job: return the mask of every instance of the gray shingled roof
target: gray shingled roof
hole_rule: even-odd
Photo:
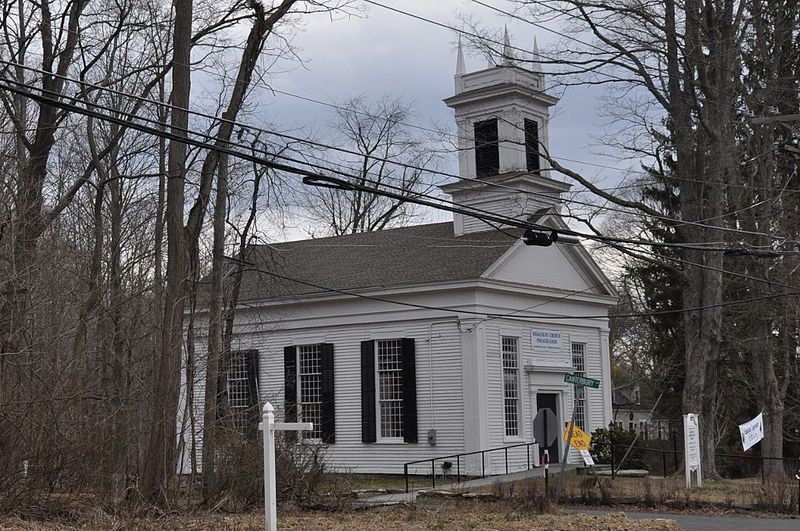
[[[339,290],[383,288],[476,279],[518,240],[510,234],[497,231],[475,233],[457,237],[453,236],[453,222],[415,226],[342,236],[256,246],[250,248],[239,301],[291,297],[331,292],[317,286]]]

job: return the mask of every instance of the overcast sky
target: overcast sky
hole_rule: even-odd
[[[457,34],[451,30],[367,4],[364,15],[331,20],[326,14],[306,18],[305,27],[294,40],[300,56],[306,59],[305,68],[297,67],[272,79],[270,84],[278,90],[321,101],[336,103],[361,94],[375,100],[385,95],[399,97],[413,105],[416,113],[411,122],[429,127],[434,123],[454,128],[452,111],[441,100],[453,94]],[[606,186],[614,186],[622,176],[622,172],[574,162],[581,161],[621,168],[625,166],[606,156],[601,156],[596,137],[602,133],[603,125],[597,109],[603,92],[600,88],[569,87],[552,113],[550,148],[555,157],[564,159],[564,165],[574,168]],[[507,23],[514,47],[531,50],[535,36],[543,53],[557,44],[558,36],[521,21],[512,19],[467,0],[382,0],[383,4],[456,27],[459,15],[470,15],[500,32]],[[265,94],[259,103],[259,110],[278,130],[313,130],[323,139],[334,117],[334,111],[327,107],[281,94]],[[486,59],[467,54],[467,72],[487,68]],[[510,9],[510,4],[501,0],[485,0],[490,4],[506,10]]]

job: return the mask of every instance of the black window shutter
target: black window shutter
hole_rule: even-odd
[[[365,341],[361,343],[361,405],[362,427],[362,442],[369,443],[376,442],[376,412],[375,379],[375,366],[374,341]]]
[[[402,341],[402,376],[403,380],[402,384],[403,400],[403,429],[404,441],[408,443],[418,443],[417,412],[416,381],[415,348],[415,343],[413,338],[404,338]]]
[[[526,164],[528,172],[537,172],[540,170],[539,145],[538,123],[534,120],[526,119],[524,121],[525,146],[526,154]]]
[[[321,409],[321,440],[325,443],[335,443],[335,400],[334,391],[335,387],[334,380],[334,351],[333,344],[327,343],[321,344]]]
[[[497,119],[491,119],[474,123],[476,173],[477,177],[483,177],[497,175],[499,171],[499,140]]]
[[[259,403],[258,388],[258,375],[259,371],[258,358],[258,350],[248,350],[243,353],[244,357],[247,377],[248,395],[248,407],[258,410]]]
[[[297,368],[296,347],[287,345],[284,349],[284,390],[285,394],[284,409],[284,417],[287,422],[297,422]]]

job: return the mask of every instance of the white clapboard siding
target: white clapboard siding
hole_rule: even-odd
[[[531,329],[545,327],[561,331],[562,345],[561,354],[549,354],[550,358],[560,356],[564,364],[571,364],[571,343],[585,343],[586,373],[588,377],[603,380],[603,372],[599,328],[534,323],[528,325],[510,321],[494,320],[485,324],[485,357],[487,381],[488,437],[490,448],[497,448],[532,441],[532,421],[535,414],[535,398],[539,382],[547,382],[547,392],[552,392],[555,385],[562,394],[561,421],[565,423],[572,410],[573,398],[573,386],[563,382],[563,373],[572,371],[567,370],[556,373],[536,371],[536,357],[532,351],[530,336]],[[521,375],[521,398],[522,403],[521,436],[516,438],[505,437],[504,414],[504,404],[500,342],[502,336],[520,336]],[[587,427],[591,432],[606,424],[603,391],[587,388],[586,417]],[[487,473],[502,473],[505,469],[505,452],[494,452],[487,459]],[[509,450],[509,470],[523,470],[527,465],[527,458],[524,449]],[[571,450],[569,462],[577,464],[581,461],[577,453]],[[526,365],[534,369],[530,372],[523,370]],[[609,381],[600,385],[610,385]]]
[[[259,351],[259,386],[262,401],[273,401],[279,419],[283,415],[284,383],[284,346],[324,342],[334,344],[336,442],[328,446],[327,461],[333,470],[358,472],[402,473],[404,462],[464,452],[463,390],[461,370],[461,339],[455,321],[433,322],[430,327],[430,348],[428,343],[429,323],[421,321],[391,324],[376,324],[368,328],[361,325],[352,325],[239,334],[238,339],[242,349],[254,348]],[[372,339],[404,338],[415,339],[417,386],[418,443],[361,443],[361,341]],[[437,429],[437,444],[433,447],[426,442],[428,429]],[[430,472],[429,465],[420,465],[418,472]]]
[[[377,301],[331,300],[317,302],[255,305],[238,311],[233,350],[257,349],[259,353],[259,392],[262,402],[268,400],[275,405],[279,418],[283,417],[284,387],[284,346],[329,342],[334,345],[336,420],[336,442],[328,447],[327,461],[334,470],[371,473],[403,473],[403,463],[480,449],[496,448],[532,441],[532,427],[537,389],[558,394],[559,413],[564,421],[573,408],[572,385],[563,383],[563,374],[571,371],[571,342],[586,343],[586,375],[602,380],[601,390],[587,390],[587,422],[591,431],[607,424],[611,398],[608,392],[607,319],[521,321],[509,319],[476,320],[475,331],[453,317],[419,308],[398,307]],[[409,292],[407,301],[429,306],[458,307],[467,311],[504,314],[535,306],[535,311],[557,315],[595,315],[604,313],[611,298],[574,297],[558,289],[557,269],[570,271],[563,252],[547,249],[554,261],[551,268],[537,255],[535,270],[512,252],[505,257],[516,258],[489,269],[483,285],[449,290]],[[418,443],[361,443],[361,382],[360,347],[363,340],[405,338],[415,339],[417,378]],[[520,337],[520,437],[505,437],[500,338],[503,334]],[[182,443],[190,449],[193,435],[198,469],[202,442],[203,364],[206,338],[197,333],[195,354],[198,367],[195,374],[193,431],[184,415],[184,401],[179,416]],[[505,473],[506,455],[502,450],[487,455],[482,468],[479,456],[460,461],[463,473]],[[533,328],[561,331],[561,351],[557,353],[533,352],[530,335]],[[529,463],[525,447],[508,451],[508,471],[526,469]],[[479,378],[464,369],[462,345],[475,345]],[[479,408],[478,424],[465,427],[465,400]],[[188,450],[179,468],[183,473],[192,470]],[[410,468],[411,473],[430,473],[430,463]],[[426,442],[428,429],[437,429],[435,447]],[[501,271],[504,263],[506,281],[490,277]],[[543,287],[543,291],[519,289],[523,285]],[[577,453],[571,452],[570,462],[580,462]],[[513,269],[528,276],[511,277]],[[518,256],[526,256],[529,248],[522,247]],[[185,401],[186,385],[184,375],[182,396]]]
[[[178,471],[183,474],[190,474],[194,472],[202,472],[202,449],[204,400],[205,386],[205,371],[206,349],[203,342],[204,338],[196,338],[196,346],[194,362],[194,375],[192,379],[193,401],[191,410],[187,401],[187,357],[184,351],[181,369],[181,388],[179,398],[177,433],[179,447],[178,460]],[[194,449],[195,464],[192,463],[192,449]]]

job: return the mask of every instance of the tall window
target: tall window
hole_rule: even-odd
[[[380,441],[414,443],[418,443],[418,431],[415,344],[414,338],[400,338],[402,339],[370,340],[361,342],[361,427],[362,443],[374,443]]]
[[[254,420],[259,417],[257,390],[257,351],[253,350],[231,351],[227,374],[227,394],[229,411],[234,427],[242,433],[253,426]]]
[[[376,365],[377,381],[379,427],[380,425],[379,437],[385,439],[403,438],[403,383],[402,360],[402,345],[401,340],[378,340],[377,345],[377,361]]]
[[[575,424],[583,430],[587,431],[586,420],[586,387],[577,385],[575,387],[576,398],[575,411]],[[571,347],[572,355],[572,363],[574,372],[581,376],[585,376],[585,344],[581,343],[572,343]]]
[[[298,378],[299,416],[302,422],[313,422],[313,430],[302,432],[306,438],[320,438],[322,422],[321,407],[322,403],[321,384],[322,373],[321,368],[321,345],[301,345],[297,347],[298,363]]]
[[[534,120],[528,119],[524,119],[524,125],[526,160],[527,170],[530,172],[537,172],[540,170],[540,166],[539,149],[540,151],[539,140],[538,123]]]
[[[230,366],[228,376],[228,396],[229,406],[234,412],[248,408],[250,403],[247,374],[247,368],[243,351],[235,351],[231,353]]]
[[[495,175],[499,173],[499,159],[498,130],[497,119],[491,119],[474,123],[476,173],[477,177],[483,177]]]
[[[519,370],[519,352],[518,345],[520,340],[516,337],[501,337],[501,352],[503,372],[504,408],[505,436],[515,437],[520,435],[519,422],[520,413]]]

